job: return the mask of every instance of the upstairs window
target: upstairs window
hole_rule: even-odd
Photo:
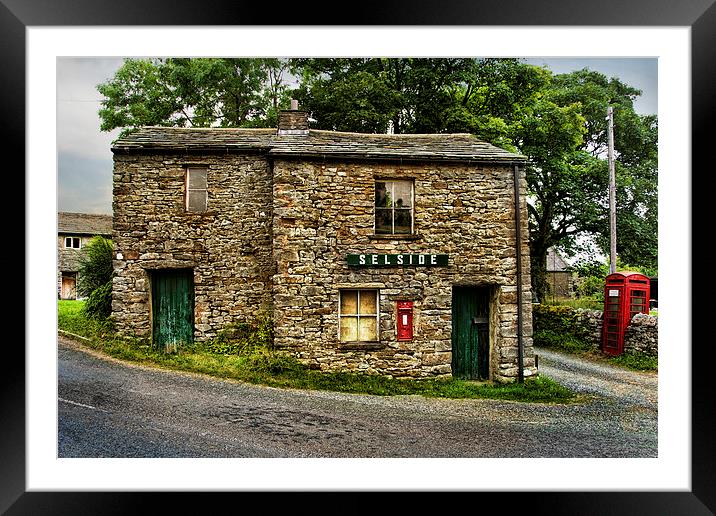
[[[81,245],[81,239],[78,237],[65,237],[65,242],[64,247],[67,248],[80,249]]]
[[[207,186],[207,169],[204,167],[188,167],[186,177],[186,187],[185,204],[187,212],[201,213],[207,211],[207,203],[208,199]]]
[[[414,196],[413,181],[409,180],[380,180],[375,183],[375,235],[410,234],[414,233],[413,214],[413,200]]]

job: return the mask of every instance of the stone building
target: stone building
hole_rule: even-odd
[[[210,339],[232,322],[249,319],[264,310],[272,313],[276,345],[320,370],[350,370],[401,377],[455,376],[508,382],[537,374],[532,345],[531,304],[524,157],[501,150],[467,134],[413,135],[378,135],[309,130],[307,112],[295,110],[281,112],[277,129],[200,129],[144,127],[115,142],[113,190],[115,269],[113,288],[113,316],[120,332],[150,337],[156,345],[172,349],[182,342]]]
[[[93,236],[103,236],[111,239],[112,229],[112,216],[80,213],[58,212],[57,260],[57,287],[59,299],[77,299],[77,285],[80,261],[83,255],[83,249]]]
[[[547,258],[546,279],[549,286],[549,296],[553,299],[569,299],[574,298],[575,290],[575,278],[576,274],[572,272],[569,265],[556,249],[550,247],[547,252]]]

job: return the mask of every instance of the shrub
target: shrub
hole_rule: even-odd
[[[104,286],[112,278],[113,272],[113,244],[111,240],[100,236],[94,236],[85,247],[79,264],[78,293],[82,296],[88,296],[95,290]]]
[[[533,341],[535,346],[552,347],[569,351],[585,351],[593,348],[588,330],[582,326],[579,322],[576,310],[568,306],[550,305],[535,305],[533,309]]]
[[[83,310],[87,317],[99,319],[107,319],[111,315],[112,305],[112,282],[110,279],[108,282],[92,291],[85,303]]]
[[[245,358],[245,367],[255,373],[273,375],[277,375],[289,373],[300,373],[306,370],[306,366],[300,363],[297,359],[286,354],[268,350],[264,348],[254,348]]]
[[[111,314],[112,279],[113,273],[113,244],[111,240],[100,236],[94,236],[85,247],[79,266],[78,293],[83,296],[89,296],[83,310],[87,317],[99,319],[107,319]]]
[[[228,355],[240,355],[249,353],[259,348],[269,350],[273,349],[273,327],[270,314],[265,313],[248,322],[244,321],[239,321],[231,324],[226,327],[219,333],[215,339],[211,340],[206,343],[206,349],[213,353]]]

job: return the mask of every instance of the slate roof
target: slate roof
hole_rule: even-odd
[[[112,215],[101,215],[80,213],[58,212],[58,233],[92,235],[100,235],[111,236],[112,232]]]
[[[115,153],[150,152],[182,152],[189,153],[202,151],[235,152],[250,151],[266,153],[270,156],[294,157],[338,157],[363,159],[380,158],[410,160],[440,160],[518,162],[527,161],[525,156],[508,152],[481,140],[470,134],[401,134],[397,135],[354,133],[319,130],[312,130],[306,135],[277,135],[276,129],[176,128],[170,127],[143,127],[115,141],[111,151]]]
[[[564,272],[569,271],[569,265],[564,259],[554,248],[550,247],[547,251],[547,266],[546,270],[550,272]]]

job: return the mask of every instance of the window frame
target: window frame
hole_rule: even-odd
[[[374,224],[373,229],[374,236],[391,237],[403,237],[415,235],[415,180],[411,178],[374,178],[374,194],[373,199],[374,215],[373,220]],[[379,207],[375,205],[375,194],[377,190],[377,182],[392,184],[391,197],[395,198],[395,183],[408,183],[410,186],[410,207],[409,211],[411,220],[410,231],[403,233],[395,233],[395,215],[396,209],[393,205],[389,208],[385,207]],[[377,233],[377,220],[379,211],[388,211],[389,209],[391,213],[391,233]]]
[[[208,210],[208,166],[198,166],[192,165],[186,167],[185,178],[185,213],[206,213]],[[202,188],[191,188],[190,185],[191,180],[190,177],[193,171],[204,171],[206,178],[206,185]],[[204,192],[203,206],[203,210],[190,209],[190,193],[194,192]]]
[[[81,249],[82,247],[81,237],[65,236],[64,239],[64,248],[67,249]],[[77,241],[77,245],[76,248],[73,244],[75,239]],[[70,241],[70,245],[68,245],[68,240]]]
[[[378,289],[355,287],[357,288],[343,288],[339,289],[338,304],[338,341],[343,344],[360,343],[372,343],[370,344],[380,343],[380,290]],[[356,339],[358,339],[360,332],[360,321],[361,317],[366,318],[374,318],[376,325],[376,336],[375,340],[342,340],[342,319],[347,318],[356,318]],[[360,310],[360,300],[361,292],[372,292],[375,296],[375,300],[376,314],[371,314],[361,315]],[[353,291],[357,292],[356,302],[357,310],[355,314],[342,314],[343,296],[345,292],[350,292]]]

